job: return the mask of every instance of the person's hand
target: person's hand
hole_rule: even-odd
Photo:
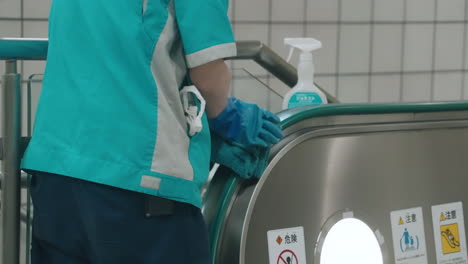
[[[270,112],[257,106],[257,105],[244,102],[234,98],[229,98],[227,105],[221,114],[216,117],[209,120],[211,131],[218,134],[220,136],[247,146],[254,146],[267,147],[278,142],[283,136],[282,130],[279,126],[280,121],[277,116]]]

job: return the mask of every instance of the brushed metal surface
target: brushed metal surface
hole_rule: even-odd
[[[240,188],[238,193],[233,197],[232,207],[224,224],[224,231],[217,263],[268,263],[267,234],[269,230],[300,226],[305,228],[307,263],[314,263],[317,240],[324,227],[331,224],[326,221],[344,210],[356,212],[356,216],[381,233],[385,241],[382,246],[385,263],[394,263],[390,221],[390,211],[422,206],[424,214],[428,262],[436,264],[434,238],[432,228],[431,205],[460,201],[468,204],[468,161],[468,119],[465,113],[454,112],[434,115],[432,121],[429,114],[421,118],[408,118],[415,115],[400,115],[401,119],[379,115],[381,122],[373,124],[359,121],[360,125],[353,125],[349,120],[338,126],[336,120],[324,123],[336,125],[315,127],[298,123],[281,145],[261,181],[255,186],[249,185]],[[377,120],[374,114],[370,120]]]
[[[2,263],[15,264],[19,264],[20,254],[20,205],[21,201],[20,192],[20,175],[21,177],[20,165],[21,157],[19,156],[20,152],[21,126],[21,79],[19,74],[12,72],[6,74],[2,77],[3,101],[3,107],[2,130],[5,144],[3,145],[2,184],[2,191],[1,195],[2,207],[2,243],[1,254]],[[16,61],[8,61],[6,68],[10,70],[16,70],[16,66],[10,64],[16,64]]]

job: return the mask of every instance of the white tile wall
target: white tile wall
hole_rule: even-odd
[[[371,102],[379,103],[382,102],[400,102],[400,90],[397,88],[400,87],[400,83],[401,75],[390,75],[382,76],[376,75],[378,76],[372,76],[371,81],[372,92],[371,93],[371,99],[370,97]]]
[[[277,78],[274,77],[269,81],[269,85],[273,91],[274,90],[277,93],[283,97],[290,89],[289,87],[279,80]]]
[[[240,21],[244,20],[251,21],[267,21],[269,17],[269,0],[231,0],[234,7],[235,17],[234,19]]]
[[[17,18],[21,17],[21,2],[17,0],[0,0],[0,17]]]
[[[269,105],[270,111],[277,112],[281,111],[282,109],[282,103],[284,96],[284,95],[291,89],[279,80],[274,77],[270,79],[269,84],[270,89],[271,89],[276,92],[274,93],[270,93],[269,101]]]
[[[410,101],[431,100],[431,79],[435,80],[433,94],[435,99],[449,99],[461,94],[462,77],[468,74],[459,70],[463,68],[468,71],[468,51],[463,55],[463,51],[468,44],[468,34],[464,34],[467,24],[461,21],[466,19],[467,0],[265,0],[230,0],[231,4],[230,13],[233,20],[237,40],[261,40],[286,59],[289,50],[283,44],[284,37],[314,37],[323,41],[323,48],[315,54],[316,73],[320,75],[316,79],[328,92],[335,94],[339,83],[339,95],[341,100],[347,102],[365,102],[369,97],[374,102],[403,100]],[[47,37],[47,22],[33,20],[47,18],[51,0],[24,0],[23,16],[31,19],[21,22],[21,2],[17,0],[0,0],[0,37]],[[255,63],[237,61],[232,63],[234,68],[245,68],[265,81],[278,91],[285,93],[289,88],[274,78],[268,79],[266,71]],[[44,62],[25,62],[23,68],[24,77],[44,70]],[[431,74],[433,60],[435,70],[456,70],[455,73],[439,73],[432,79]],[[334,76],[338,68],[339,74],[350,73],[359,73],[358,77]],[[425,74],[410,74],[398,75],[402,71],[421,71]],[[451,23],[432,24],[435,18],[439,21],[456,21]],[[395,75],[378,75],[379,72],[395,72]],[[273,96],[267,95],[267,103],[272,104]],[[369,88],[369,73],[374,74],[371,79],[371,92]],[[6,17],[19,19],[16,21],[1,20]],[[435,46],[433,47],[434,28],[436,32]],[[292,60],[292,64],[297,64],[298,55]],[[371,27],[371,19],[378,23]],[[399,78],[405,86],[401,90]],[[464,89],[468,89],[468,77]],[[375,4],[372,14],[371,2]],[[370,38],[373,29],[372,47]],[[4,64],[0,63],[0,73]],[[400,24],[405,20],[409,24]],[[464,94],[468,100],[468,91]],[[266,98],[264,94],[258,98]],[[341,2],[341,12],[338,11]],[[338,20],[343,22],[338,26]],[[372,62],[369,61],[372,52]]]
[[[436,73],[434,77],[434,100],[439,101],[446,101],[459,100],[462,93],[462,81],[463,75],[460,73]]]
[[[463,99],[468,100],[468,73],[464,74],[464,90]]]
[[[307,7],[307,21],[334,21],[338,20],[338,0],[309,0]]]
[[[268,107],[268,94],[269,92],[267,87],[256,80],[252,79],[237,79],[235,77],[232,83],[232,86],[234,90],[234,96],[240,99],[248,102],[255,103],[264,108]]]
[[[339,87],[338,94],[339,100],[343,103],[359,103],[368,102],[369,78],[370,77],[364,76],[354,76],[350,77],[339,77]]]
[[[468,25],[465,25],[465,34],[466,38],[464,44],[465,53],[464,70],[468,70]]]
[[[342,12],[341,19],[345,21],[369,21],[371,17],[371,0],[345,0],[340,2],[342,2]]]
[[[305,1],[303,0],[272,0],[272,14],[276,21],[305,21],[305,9],[304,11]]]
[[[377,21],[402,21],[404,18],[404,0],[375,0],[375,11],[374,15],[375,15],[374,19]]]
[[[412,74],[410,75],[405,75],[403,78],[403,94],[402,98],[404,102],[416,102],[427,101],[431,100],[431,74]]]
[[[343,25],[341,29],[340,57],[339,61],[340,65],[340,72],[369,72],[370,42],[370,26],[364,25]]]
[[[435,1],[433,0],[406,0],[407,8],[407,20],[410,21],[432,21],[434,20],[435,8]],[[441,0],[444,1],[446,0]]]
[[[317,72],[328,76],[317,76],[316,82],[333,95],[338,94],[340,100],[345,103],[360,103],[369,101],[369,94],[371,102],[395,102],[401,99],[407,102],[435,100],[455,100],[463,97],[468,100],[468,73],[460,71],[453,73],[438,73],[431,75],[433,58],[435,62],[435,70],[460,69],[468,70],[468,52],[463,56],[462,50],[467,48],[468,38],[463,41],[466,24],[460,22],[467,19],[466,4],[468,0],[230,0],[231,4],[230,15],[235,23],[236,39],[243,40],[257,39],[268,44],[283,57],[287,56],[288,50],[283,44],[283,37],[300,37],[304,35],[319,38],[325,46],[316,55]],[[42,19],[47,18],[51,0],[23,0],[24,7],[21,11],[21,0],[0,0],[0,37],[47,37],[47,22],[29,20],[37,18]],[[281,109],[282,98],[271,93],[261,86],[251,80],[236,81],[234,94],[249,101],[253,101],[276,112]],[[249,71],[262,76],[261,81],[269,83],[272,89],[284,95],[290,89],[276,78],[264,78],[266,72],[251,62],[236,62],[233,67],[246,67]],[[43,71],[44,62],[25,62],[23,68],[24,77]],[[371,79],[366,73],[373,72],[428,71],[422,74],[373,75]],[[374,25],[373,47],[370,46],[371,18],[380,23],[388,21],[392,23]],[[337,68],[341,69],[338,74],[349,72],[362,73],[357,76],[329,76],[336,73]],[[440,21],[459,21],[459,23],[439,24],[434,28],[432,23],[436,19]],[[19,21],[9,21],[1,18],[19,18],[23,16],[29,19],[23,23]],[[437,33],[436,46],[432,46],[434,29]],[[372,50],[372,69],[369,68],[370,50]],[[0,75],[4,70],[4,63],[0,61]],[[401,68],[401,55],[404,51],[403,68]],[[339,1],[342,5],[340,15],[338,11]],[[376,4],[372,15],[371,3]],[[337,66],[337,47],[340,55]],[[344,23],[338,27],[338,19]],[[397,24],[406,20],[409,24]],[[400,46],[404,36],[404,47]],[[338,37],[338,29],[342,30]],[[403,87],[399,86],[402,79]],[[297,62],[297,55],[293,63]]]
[[[24,0],[24,17],[33,18],[48,18],[51,1],[52,0]]]
[[[331,95],[334,96],[336,96],[337,89],[336,85],[337,78],[335,77],[323,77],[319,76],[315,78],[315,82],[323,89]]]
[[[235,69],[242,69],[246,70],[250,73],[256,76],[265,76],[267,75],[267,71],[265,70],[255,62],[254,61],[244,60],[237,60],[232,62],[232,68]]]
[[[48,24],[47,22],[37,21],[32,22],[26,21],[24,23],[24,37],[31,38],[47,38],[48,36]]]
[[[36,74],[40,74],[44,73],[45,67],[45,62],[43,61],[24,61],[23,64],[23,70],[22,75],[23,73],[23,79],[25,79],[27,80],[31,75]]]
[[[403,27],[399,25],[374,25],[374,32],[373,63],[373,72],[391,72],[399,71],[401,67],[402,49],[402,35]]]
[[[436,44],[436,57],[435,64],[436,70],[461,69],[463,64],[463,47],[464,43],[463,36],[464,26],[461,24],[441,24],[436,26],[437,35]]]
[[[405,42],[404,71],[411,71],[432,70],[433,33],[434,25],[418,25],[407,25],[405,32]]]
[[[280,55],[284,58],[287,59],[289,52],[289,48],[284,45],[284,38],[295,37],[302,37],[304,36],[302,28],[295,25],[278,25],[274,24],[272,27],[272,31],[271,48]],[[298,57],[296,54],[291,62],[295,65],[297,65]]]
[[[317,39],[322,42],[322,48],[315,52],[314,53],[314,62],[316,70],[316,73],[332,73],[336,71],[337,43],[336,38],[337,40],[338,27],[335,25],[313,25],[308,27],[307,37],[312,37]]]
[[[264,43],[268,43],[268,25],[264,24],[238,24],[233,26],[234,29],[236,40],[256,40],[260,41]]]
[[[268,25],[264,24],[239,24],[234,26],[235,36],[238,41],[247,40],[257,40],[263,43],[268,43]],[[268,73],[264,69],[254,62],[250,61],[243,60],[241,61],[233,61],[233,68],[244,68],[253,74],[258,75],[265,75]]]
[[[282,109],[282,104],[283,98],[276,95],[270,93],[271,97],[270,95],[269,102],[270,102],[269,106],[269,110],[274,113],[280,112]]]
[[[0,37],[20,37],[21,35],[21,22],[19,21],[0,21]]]
[[[465,5],[466,1],[464,0],[441,0],[443,1],[438,1],[438,9],[437,14],[438,12],[437,18],[438,20],[451,21],[456,20],[461,21],[459,20],[464,20],[465,14]]]

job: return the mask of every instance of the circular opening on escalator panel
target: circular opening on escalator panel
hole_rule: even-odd
[[[370,227],[362,221],[355,218],[347,218],[338,222],[330,229],[325,238],[321,249],[320,260],[320,264],[341,264],[345,263],[350,264],[383,264],[383,257],[381,248],[377,239],[374,233]]]

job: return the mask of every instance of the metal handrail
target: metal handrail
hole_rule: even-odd
[[[3,139],[0,143],[0,160],[4,160],[0,181],[2,189],[3,246],[2,263],[19,264],[20,248],[20,219],[25,217],[20,214],[20,188],[27,182],[21,177],[20,160],[28,142],[28,138],[21,138],[21,83],[20,76],[17,72],[17,65],[16,60],[46,60],[49,44],[48,39],[0,38],[0,60],[6,60],[6,73],[3,77],[2,87],[3,91]],[[277,54],[259,41],[242,41],[237,43],[238,55],[227,59],[242,60],[253,60],[288,86],[293,87],[298,82],[297,70]],[[338,102],[335,98],[322,89],[326,95],[329,102],[334,103]]]
[[[237,45],[237,56],[226,59],[233,60],[253,60],[289,87],[293,87],[297,84],[298,76],[296,68],[289,63],[263,43],[259,41],[240,41],[236,43]],[[48,40],[46,39],[3,38],[0,38],[0,60],[45,60],[47,56]],[[316,85],[326,96],[329,103],[338,103],[337,99],[327,92],[317,84]]]
[[[23,156],[25,150],[30,141],[31,138],[29,137],[21,137],[20,140],[19,144],[20,148],[20,156]],[[3,151],[4,142],[3,138],[0,138],[0,160],[3,160],[4,158],[4,149]]]
[[[237,43],[237,56],[229,58],[227,59],[236,60],[253,60],[262,67],[285,84],[291,88],[297,84],[298,80],[298,76],[297,69],[260,41],[241,41]],[[315,84],[326,96],[329,103],[340,103],[337,99],[322,88],[317,84]]]
[[[2,122],[3,140],[2,149],[4,161],[2,168],[2,207],[2,236],[3,246],[1,263],[18,264],[20,256],[20,204],[21,200],[20,191],[21,182],[20,184],[21,136],[21,83],[20,76],[17,72],[17,65],[15,60],[10,60],[6,62],[6,74],[2,77],[3,107],[3,118]]]
[[[0,38],[0,60],[46,60],[47,55],[48,43],[48,39],[42,38]]]
[[[24,172],[21,172],[20,180],[20,184],[21,188],[26,188],[30,187],[27,185],[29,184],[28,179],[28,174]],[[3,177],[4,177],[3,173],[1,174],[0,175],[0,189],[3,185]]]

